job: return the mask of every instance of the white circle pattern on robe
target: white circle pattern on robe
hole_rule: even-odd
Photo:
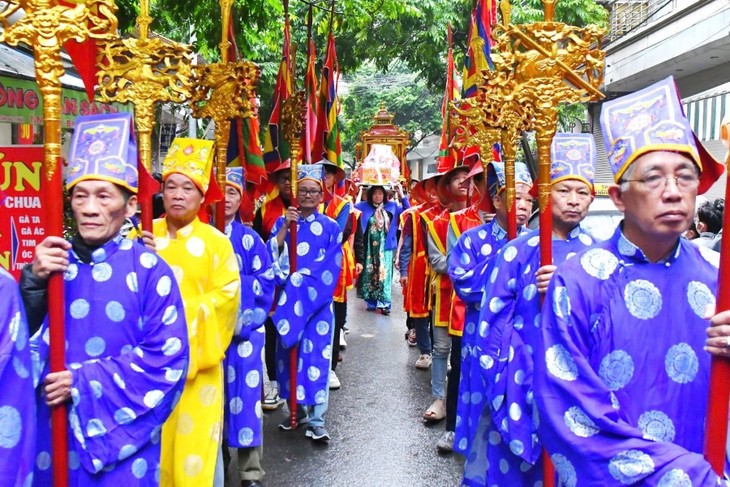
[[[494,364],[494,361],[492,357],[488,355],[482,355],[479,360],[480,364],[480,365],[483,369],[488,370],[492,368]]]
[[[584,245],[589,246],[593,244],[593,239],[588,235],[584,233],[581,233],[578,237],[579,239]]]
[[[17,409],[11,406],[2,406],[0,409],[0,447],[8,449],[13,448],[17,445],[20,440],[22,432],[22,419],[21,415]]]
[[[622,350],[614,350],[605,356],[602,360],[599,367],[599,375],[608,388],[612,391],[618,390],[626,386],[633,376],[634,370],[634,366],[632,358],[629,354]]]
[[[314,366],[310,366],[309,368],[308,366],[307,374],[310,381],[316,381],[320,378],[321,374],[320,370],[316,367]]]
[[[530,301],[536,297],[537,293],[537,286],[534,284],[530,284],[524,288],[523,291],[523,298],[528,301]]]
[[[316,221],[310,225],[310,229],[312,233],[316,236],[321,236],[323,229],[322,224]]]
[[[177,321],[178,313],[177,308],[173,305],[169,305],[165,310],[163,314],[162,322],[166,325],[170,325]]]
[[[538,236],[533,236],[528,240],[527,244],[532,247],[536,247],[539,243],[540,237]]]
[[[136,293],[138,290],[138,285],[137,276],[135,272],[130,272],[126,277],[126,283],[128,287],[131,291]]]
[[[240,444],[246,446],[250,445],[253,441],[254,437],[254,431],[250,428],[245,427],[240,429],[238,435],[238,439]]]
[[[506,262],[512,262],[517,255],[518,251],[517,250],[514,246],[510,246],[506,248],[505,247],[503,257]]]
[[[306,338],[302,340],[302,352],[306,354],[311,353],[313,350],[314,346],[312,341]]]
[[[548,348],[546,352],[546,364],[549,372],[554,376],[560,379],[568,381],[573,381],[577,379],[578,375],[578,369],[572,357],[568,351],[563,345],[557,344]]]
[[[242,238],[242,245],[244,249],[244,250],[249,251],[253,248],[254,244],[255,241],[253,236],[249,234],[245,234]]]
[[[250,370],[246,375],[245,381],[248,387],[253,389],[258,387],[260,383],[260,374],[258,370]]]
[[[90,307],[88,302],[84,298],[80,298],[73,301],[70,305],[69,311],[71,316],[76,319],[83,319],[88,315]]]
[[[554,314],[565,321],[570,315],[571,311],[570,301],[567,290],[564,286],[556,286],[553,291],[553,299],[552,301]]]
[[[579,407],[573,406],[568,409],[564,414],[564,421],[569,430],[577,436],[584,438],[587,438],[596,435],[600,430],[593,420]]]
[[[105,312],[107,317],[112,321],[116,322],[120,322],[124,320],[125,316],[125,311],[123,307],[120,302],[114,301],[109,301],[105,307]]]
[[[705,311],[709,305],[715,305],[715,298],[714,296],[706,284],[698,281],[692,281],[688,284],[687,293],[687,298],[690,306],[697,316],[703,319],[705,318]]]
[[[639,319],[650,319],[656,317],[662,309],[662,297],[660,291],[654,284],[647,280],[638,279],[628,283],[624,290],[624,300],[627,308],[631,315]]]
[[[187,241],[185,245],[186,249],[192,256],[197,257],[201,257],[205,252],[205,243],[201,238],[196,236],[191,236]]]
[[[720,256],[719,252],[714,251],[708,248],[703,247],[699,247],[699,251],[701,255],[705,260],[716,268],[720,267],[719,266]]]
[[[147,461],[143,458],[138,458],[133,461],[132,466],[132,472],[135,478],[142,479],[146,475],[148,466]]]
[[[290,277],[290,281],[294,287],[298,287],[297,288],[301,286],[303,282],[303,275],[298,272],[293,272]]]
[[[331,272],[327,270],[325,270],[322,274],[322,281],[325,285],[330,286],[333,282],[333,277]]]
[[[94,281],[99,282],[104,282],[110,279],[112,275],[112,266],[105,262],[102,262],[97,264],[92,267],[92,277]]]
[[[144,267],[150,269],[157,264],[158,258],[154,254],[147,252],[140,254],[140,264]]]
[[[652,441],[667,442],[673,442],[675,435],[675,426],[669,417],[663,412],[655,410],[645,412],[639,416],[638,423],[638,427],[642,432],[644,438]]]
[[[152,408],[158,405],[164,396],[163,392],[159,390],[151,390],[145,394],[143,398],[143,402],[147,407]]]
[[[592,249],[585,252],[580,259],[581,265],[584,271],[591,276],[601,280],[606,280],[611,276],[617,267],[619,262],[616,256],[610,252],[604,249]]]
[[[493,250],[492,246],[488,243],[484,243],[481,248],[480,251],[481,255],[486,257],[487,256],[491,255]]]
[[[286,335],[289,333],[290,329],[290,325],[288,321],[289,320],[283,319],[277,323],[277,328],[278,330],[281,335]]]
[[[327,335],[330,329],[330,324],[327,322],[322,320],[322,321],[317,322],[316,326],[316,330],[319,335],[323,336]]]
[[[551,456],[552,462],[559,477],[561,484],[567,487],[576,487],[577,483],[577,475],[574,467],[568,459],[563,454],[555,454]]]
[[[297,246],[297,254],[300,256],[304,256],[308,254],[310,249],[309,243],[305,242],[299,242]]]
[[[106,344],[103,338],[96,336],[88,339],[85,345],[85,350],[87,354],[91,357],[97,357],[103,353],[106,347]]]
[[[65,281],[71,281],[77,277],[78,273],[78,268],[77,264],[73,263],[70,263],[63,275]]]
[[[692,481],[687,473],[680,469],[672,469],[661,477],[656,487],[692,487]]]
[[[115,411],[114,415],[114,419],[117,424],[123,425],[132,422],[136,418],[136,414],[131,408],[123,407]]]
[[[639,450],[626,450],[620,452],[609,461],[609,472],[615,479],[625,485],[630,485],[639,481],[644,476],[653,472],[655,468],[654,460],[645,453]]]
[[[492,271],[490,275],[490,283],[494,284],[496,280],[499,273],[499,268],[497,267],[495,267]]]
[[[665,359],[665,369],[670,379],[680,384],[684,384],[693,381],[697,374],[699,367],[699,363],[697,355],[690,345],[684,343],[680,343],[671,347],[667,353]]]
[[[164,297],[168,296],[171,290],[172,281],[169,276],[162,276],[157,283],[156,290],[159,296]]]
[[[522,417],[522,410],[519,404],[515,402],[514,402],[510,405],[509,410],[509,415],[512,420],[516,422],[520,420]]]
[[[501,298],[497,297],[494,297],[490,300],[489,305],[489,309],[494,313],[496,313],[500,311],[504,308],[505,304],[505,303]]]

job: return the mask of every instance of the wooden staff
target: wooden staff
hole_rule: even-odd
[[[713,356],[711,363],[709,392],[704,451],[705,457],[717,474],[722,478],[724,474],[727,435],[728,429],[728,415],[730,395],[730,360]],[[727,234],[730,229],[730,211],[725,209],[723,219],[723,235],[721,243],[716,312],[730,310],[730,281],[727,277],[730,273],[730,238]],[[730,201],[730,174],[727,170],[730,166],[730,116],[726,116],[721,127],[721,138],[728,151],[726,158],[726,172],[727,176],[725,202]]]
[[[292,429],[296,428],[298,424],[297,413],[297,399],[296,395],[298,362],[298,346],[294,345],[290,350],[290,395],[289,399],[290,417],[290,422]],[[290,275],[297,270],[297,222],[289,222],[289,234],[290,238],[289,247],[289,257]],[[291,159],[291,206],[298,207],[297,193],[298,187],[298,162],[294,156],[294,150],[292,150]]]

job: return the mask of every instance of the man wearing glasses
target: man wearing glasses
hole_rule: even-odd
[[[267,244],[272,260],[277,285],[281,291],[272,319],[279,334],[276,353],[276,371],[282,397],[288,398],[291,393],[289,381],[290,349],[298,345],[298,368],[295,391],[298,407],[299,424],[309,423],[305,435],[315,441],[326,442],[331,438],[324,426],[329,390],[328,378],[331,365],[334,327],[333,294],[342,265],[342,234],[338,223],[317,211],[323,199],[324,167],[320,164],[307,165],[299,164],[298,171],[297,207],[288,207],[285,216],[277,220],[272,230],[272,236]],[[296,248],[292,248],[288,227],[293,224],[297,225]],[[292,271],[289,264],[289,252],[296,252],[296,271]],[[283,430],[291,430],[290,420],[288,416],[278,427]]]
[[[679,238],[692,222],[696,194],[705,192],[722,173],[722,167],[702,148],[684,115],[672,77],[645,89],[604,104],[600,119],[615,182],[608,194],[625,217],[612,238],[574,256],[558,267],[551,280],[542,312],[541,327],[534,353],[534,395],[540,415],[538,433],[564,485],[720,485],[720,480],[702,454],[711,355],[730,357],[730,311],[712,316],[718,279],[718,254]],[[510,420],[525,413],[504,397]]]

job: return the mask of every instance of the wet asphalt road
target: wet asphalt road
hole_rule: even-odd
[[[337,374],[342,384],[341,390],[330,391],[329,409],[326,418],[326,427],[332,438],[328,445],[316,444],[304,436],[304,429],[287,432],[278,430],[277,426],[284,416],[284,408],[264,414],[264,467],[266,475],[262,483],[267,487],[302,486],[313,487],[356,486],[360,487],[459,486],[463,459],[456,454],[440,455],[434,446],[444,430],[444,421],[434,425],[425,425],[420,416],[430,404],[430,371],[418,371],[413,365],[418,356],[417,347],[409,347],[404,339],[406,317],[402,309],[402,294],[396,280],[393,285],[393,309],[390,317],[366,311],[364,302],[356,298],[354,291],[349,294],[347,348],[343,353],[344,360],[337,366]]]

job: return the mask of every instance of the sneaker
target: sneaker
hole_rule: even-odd
[[[278,388],[271,388],[266,394],[262,406],[262,410],[272,411],[278,409],[285,401],[279,397]]]
[[[418,369],[425,370],[430,368],[432,361],[432,356],[429,354],[421,354],[415,363],[415,367]]]
[[[330,391],[331,390],[335,390],[340,389],[341,385],[340,381],[337,376],[334,370],[330,370],[328,382]]]
[[[345,335],[344,331],[341,331],[340,334],[340,349],[346,349],[347,347],[347,345],[345,339]]]
[[[409,346],[411,347],[415,347],[417,345],[415,328],[408,331],[407,338],[406,337]]]
[[[326,442],[330,441],[330,437],[326,429],[322,426],[315,426],[313,427],[309,427],[306,432],[305,436],[315,441],[321,441]]]
[[[279,429],[285,431],[290,431],[292,428],[291,423],[291,419],[288,415],[278,426]],[[306,415],[302,417],[298,417],[297,427],[307,424],[309,419]]]
[[[381,308],[381,314],[385,316],[391,315],[390,314],[390,309],[388,308]]]
[[[349,334],[350,332],[350,328],[345,325],[342,326],[342,330],[343,330],[345,334]]]
[[[445,431],[444,433],[438,441],[436,445],[438,451],[444,453],[453,452],[454,447],[455,433],[452,431]]]

